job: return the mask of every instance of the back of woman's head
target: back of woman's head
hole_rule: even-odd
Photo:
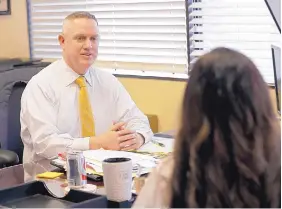
[[[175,160],[175,167],[172,179],[172,196],[171,207],[278,207],[280,199],[280,131],[276,117],[270,101],[268,89],[255,65],[245,56],[235,51],[224,48],[218,48],[199,58],[192,70],[184,96],[181,125],[176,142],[174,154]]]

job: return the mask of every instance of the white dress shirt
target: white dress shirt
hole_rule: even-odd
[[[60,152],[64,152],[69,148],[77,150],[89,150],[89,137],[81,138],[81,126],[79,116],[78,98],[79,94],[79,88],[75,81],[79,76],[61,59],[51,64],[32,78],[27,85],[22,95],[20,120],[21,124],[21,135],[24,145],[23,162],[36,162],[43,159],[50,159],[56,156]],[[108,131],[114,122],[123,121],[127,123],[127,129],[134,130],[144,136],[146,143],[152,136],[152,132],[147,117],[141,112],[133,101],[128,93],[116,77],[109,73],[90,67],[85,76],[95,124],[95,134],[99,135]]]

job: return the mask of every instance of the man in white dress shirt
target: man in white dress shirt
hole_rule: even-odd
[[[50,159],[54,157],[59,153],[66,152],[69,147],[75,150],[82,150],[97,149],[101,148],[115,150],[128,150],[137,149],[152,137],[152,132],[147,118],[138,108],[120,82],[112,75],[106,72],[95,69],[91,67],[97,56],[98,52],[99,36],[98,23],[94,15],[86,12],[75,12],[64,19],[62,35],[61,33],[58,38],[62,51],[63,59],[56,61],[44,69],[32,78],[23,92],[21,104],[21,135],[24,145],[23,162],[36,162],[43,159]],[[85,126],[81,124],[82,119],[80,107],[80,91],[82,87],[77,84],[78,78],[83,78],[86,90],[93,119],[94,127],[89,127],[95,130],[95,135],[83,136],[82,131]],[[87,122],[86,125],[92,124]]]

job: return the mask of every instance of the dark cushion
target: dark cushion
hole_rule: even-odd
[[[13,151],[5,150],[0,149],[0,167],[2,167],[4,165],[14,165],[19,163],[19,159],[18,155],[14,152]]]
[[[8,147],[4,147],[5,150],[10,150],[16,153],[19,157],[19,163],[22,163],[23,151],[24,147],[20,134],[21,129],[20,120],[21,99],[22,94],[26,85],[27,84],[23,82],[19,82],[14,85],[9,99],[8,108],[8,139],[6,143]]]

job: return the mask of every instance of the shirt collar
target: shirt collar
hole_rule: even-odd
[[[62,58],[62,63],[63,65],[62,70],[63,68],[64,72],[62,76],[62,80],[63,78],[65,81],[65,85],[67,86],[75,82],[75,81],[80,75],[78,74],[67,65],[63,59]],[[90,72],[92,69],[92,67],[90,67],[86,72],[84,76],[87,82],[91,87],[92,85],[92,81],[91,77]]]

